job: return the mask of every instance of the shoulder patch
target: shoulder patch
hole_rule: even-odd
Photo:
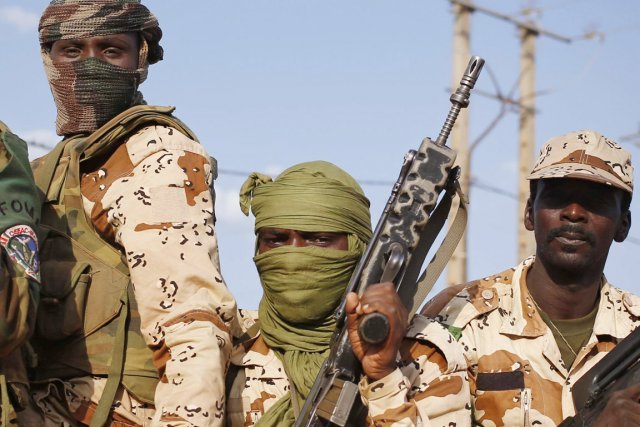
[[[23,270],[27,276],[40,283],[40,265],[38,253],[38,246],[36,234],[31,227],[24,225],[16,225],[6,230],[0,237],[0,244],[13,262]]]

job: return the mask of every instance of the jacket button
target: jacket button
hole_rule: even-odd
[[[482,291],[482,296],[485,300],[489,300],[493,299],[494,293],[493,291],[489,289],[486,289]]]

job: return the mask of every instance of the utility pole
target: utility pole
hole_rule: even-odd
[[[531,22],[525,22],[516,20],[507,15],[476,5],[469,0],[450,0],[454,7],[454,73],[462,74],[456,68],[458,52],[463,51],[461,38],[458,34],[463,32],[458,26],[466,25],[465,29],[467,34],[466,45],[467,53],[469,48],[468,26],[468,16],[475,11],[510,22],[518,27],[521,35],[520,76],[519,90],[520,94],[519,143],[519,170],[518,179],[519,185],[518,222],[518,258],[522,259],[534,253],[534,242],[533,237],[524,227],[524,211],[529,191],[528,182],[526,178],[532,167],[535,149],[535,58],[536,54],[535,43],[537,37],[542,35],[570,44],[571,39],[543,29]],[[466,235],[449,263],[448,284],[463,283],[467,281],[466,274]],[[453,147],[458,149],[458,160],[461,165],[463,160],[467,163],[463,175],[468,177],[470,172],[469,149],[467,131],[468,123],[465,118],[460,127],[466,128],[458,134],[453,134]],[[466,186],[462,186],[463,191],[468,194],[468,180]],[[467,21],[464,25],[464,16],[466,16]],[[465,266],[460,265],[462,259]]]
[[[454,19],[452,82],[451,87],[455,88],[459,84],[459,80],[466,68],[470,55],[470,30],[469,26],[472,9],[460,4],[453,4]],[[470,183],[469,177],[470,169],[470,156],[468,132],[468,114],[461,114],[456,121],[451,133],[451,146],[457,152],[456,164],[460,166],[462,171],[459,180],[462,192],[468,195]],[[461,238],[448,264],[447,275],[447,284],[451,286],[467,282],[467,236],[466,231]],[[450,212],[456,212],[459,201],[456,198]]]
[[[520,97],[519,132],[518,207],[518,259],[523,259],[535,253],[535,240],[531,233],[524,227],[524,213],[529,193],[529,183],[526,179],[533,165],[534,160],[535,142],[535,69],[536,41],[537,33],[528,28],[520,28],[521,38],[520,73],[519,89]]]

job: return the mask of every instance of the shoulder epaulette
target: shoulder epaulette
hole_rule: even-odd
[[[450,328],[454,328],[453,331],[460,330],[471,321],[498,308],[499,304],[500,293],[499,284],[510,285],[513,275],[514,269],[510,269],[494,275],[468,283],[445,307],[436,318]]]

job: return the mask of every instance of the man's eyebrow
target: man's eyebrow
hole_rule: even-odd
[[[258,234],[261,235],[278,235],[287,234],[283,231],[275,230],[265,230],[267,231],[262,231]]]

